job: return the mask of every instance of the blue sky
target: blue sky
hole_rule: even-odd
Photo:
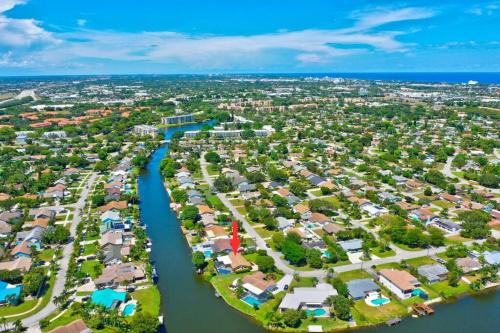
[[[345,72],[500,71],[500,1],[404,1],[266,0],[169,1],[137,0],[0,0],[0,75],[71,74],[186,73]]]

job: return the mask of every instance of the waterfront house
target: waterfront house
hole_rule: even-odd
[[[380,292],[381,289],[380,286],[370,279],[355,279],[347,282],[348,292],[349,290],[349,296],[354,300],[360,300],[365,298],[369,294],[373,292]]]
[[[216,266],[218,270],[222,269],[229,270],[233,272],[248,270],[252,269],[252,264],[249,262],[239,253],[235,255],[231,252],[227,255],[218,257],[217,259]]]
[[[392,269],[381,269],[378,273],[379,280],[382,284],[384,286],[401,299],[412,298],[414,290],[420,286],[418,279],[406,271],[402,270]]]
[[[258,271],[253,273],[242,278],[242,287],[246,290],[247,296],[250,295],[258,299],[262,302],[267,300],[267,295],[273,292],[274,289],[276,289],[276,281],[272,277],[268,276],[262,272]]]
[[[444,265],[440,264],[431,264],[427,265],[424,265],[417,268],[418,274],[426,278],[429,283],[432,283],[442,281],[446,279],[448,275],[448,271],[446,267]]]
[[[478,259],[476,258],[464,257],[466,258],[457,258],[456,261],[457,266],[462,269],[463,272],[467,274],[468,273],[476,271],[482,268],[482,266]]]
[[[99,288],[108,287],[116,287],[126,282],[131,283],[145,278],[145,274],[143,266],[132,263],[122,263],[120,264],[116,264],[105,267],[101,275],[94,280],[95,285]]]
[[[285,295],[282,300],[279,306],[279,311],[285,311],[290,309],[295,310],[307,309],[312,308],[320,308],[328,306],[326,302],[328,297],[338,295],[337,291],[329,284],[325,283],[319,283],[314,287],[298,287],[294,288],[293,292]]]

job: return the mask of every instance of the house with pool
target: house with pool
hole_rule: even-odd
[[[370,294],[376,292],[380,292],[381,290],[380,286],[370,279],[356,279],[350,281],[346,283],[349,291],[349,296],[354,300],[362,300]]]
[[[397,296],[401,299],[405,299],[409,298],[413,296],[423,296],[423,291],[419,288],[420,284],[417,278],[412,275],[406,271],[402,270],[392,269],[383,269],[378,272],[379,280],[381,284],[387,288]]]
[[[285,295],[279,306],[279,310],[282,312],[289,310],[305,310],[308,314],[316,317],[327,316],[329,315],[329,307],[326,300],[331,296],[338,295],[337,291],[329,284],[325,283],[319,283],[314,287],[302,287],[294,288],[293,292]]]
[[[277,289],[275,280],[271,276],[267,275],[260,271],[258,271],[248,275],[247,275],[241,279],[241,287],[246,291],[241,299],[242,301],[252,306],[259,306],[269,300],[273,291]],[[233,286],[237,286],[240,281],[238,279],[233,282]]]
[[[228,274],[232,272],[239,272],[253,269],[253,265],[249,262],[239,253],[235,254],[231,253],[224,256],[218,256],[215,262],[215,266],[218,272],[223,275]]]

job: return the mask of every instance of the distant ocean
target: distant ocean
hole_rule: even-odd
[[[385,73],[381,72],[379,73],[328,73],[300,74],[293,75],[291,76],[310,77],[326,77],[324,76],[357,79],[370,80],[396,81],[439,83],[466,83],[471,80],[476,81],[480,84],[500,84],[500,72],[399,72],[389,72]]]
[[[225,76],[232,76],[239,77],[243,76],[254,77],[297,77],[301,78],[308,77],[316,77],[320,78],[324,77],[369,80],[396,81],[430,83],[466,83],[470,81],[476,81],[480,84],[500,84],[500,72],[395,72],[349,73],[333,72],[331,73],[248,73],[218,74],[130,74],[112,75],[66,75],[44,76],[8,76],[4,77],[0,76],[0,82],[16,80],[23,81],[28,81],[33,80],[37,81],[54,80],[78,80],[90,77],[123,78],[141,78],[145,77],[158,78],[166,77],[175,78],[203,77],[208,76],[215,77],[220,75]]]

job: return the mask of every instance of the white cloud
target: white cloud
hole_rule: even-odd
[[[16,19],[7,17],[4,13],[18,5],[26,3],[22,0],[0,0],[0,46],[13,47],[26,47],[38,42],[44,43],[49,42],[56,42],[56,40],[51,33],[40,27],[40,22],[33,19]]]
[[[9,58],[36,58],[40,67],[81,61],[89,58],[116,61],[145,61],[166,64],[183,64],[189,67],[210,69],[235,67],[278,59],[280,55],[286,60],[294,59],[300,63],[326,63],[337,57],[373,50],[388,52],[406,52],[411,44],[398,41],[397,37],[409,31],[383,31],[383,26],[389,23],[429,18],[436,14],[433,10],[412,7],[391,10],[383,9],[368,13],[357,12],[353,17],[355,21],[352,27],[326,30],[310,29],[298,31],[281,30],[277,32],[253,35],[223,36],[204,34],[193,35],[166,31],[129,33],[85,29],[86,20],[80,19],[76,22],[80,27],[78,31],[65,33],[52,33],[43,29],[38,21],[31,19],[11,19],[0,13],[0,46],[9,46],[12,52]],[[24,2],[12,0],[4,8],[10,8]],[[36,43],[44,46],[34,50],[28,48]],[[22,52],[23,47],[29,51]]]
[[[18,5],[23,4],[27,3],[26,2],[25,0],[1,0],[0,3],[0,14],[5,12],[13,8]]]
[[[381,26],[386,24],[404,21],[417,20],[429,18],[437,14],[433,10],[425,8],[408,7],[408,8],[395,9],[391,10],[387,9],[378,10],[373,13],[365,14],[367,13],[358,13],[353,17],[359,19],[353,29],[363,30]]]

